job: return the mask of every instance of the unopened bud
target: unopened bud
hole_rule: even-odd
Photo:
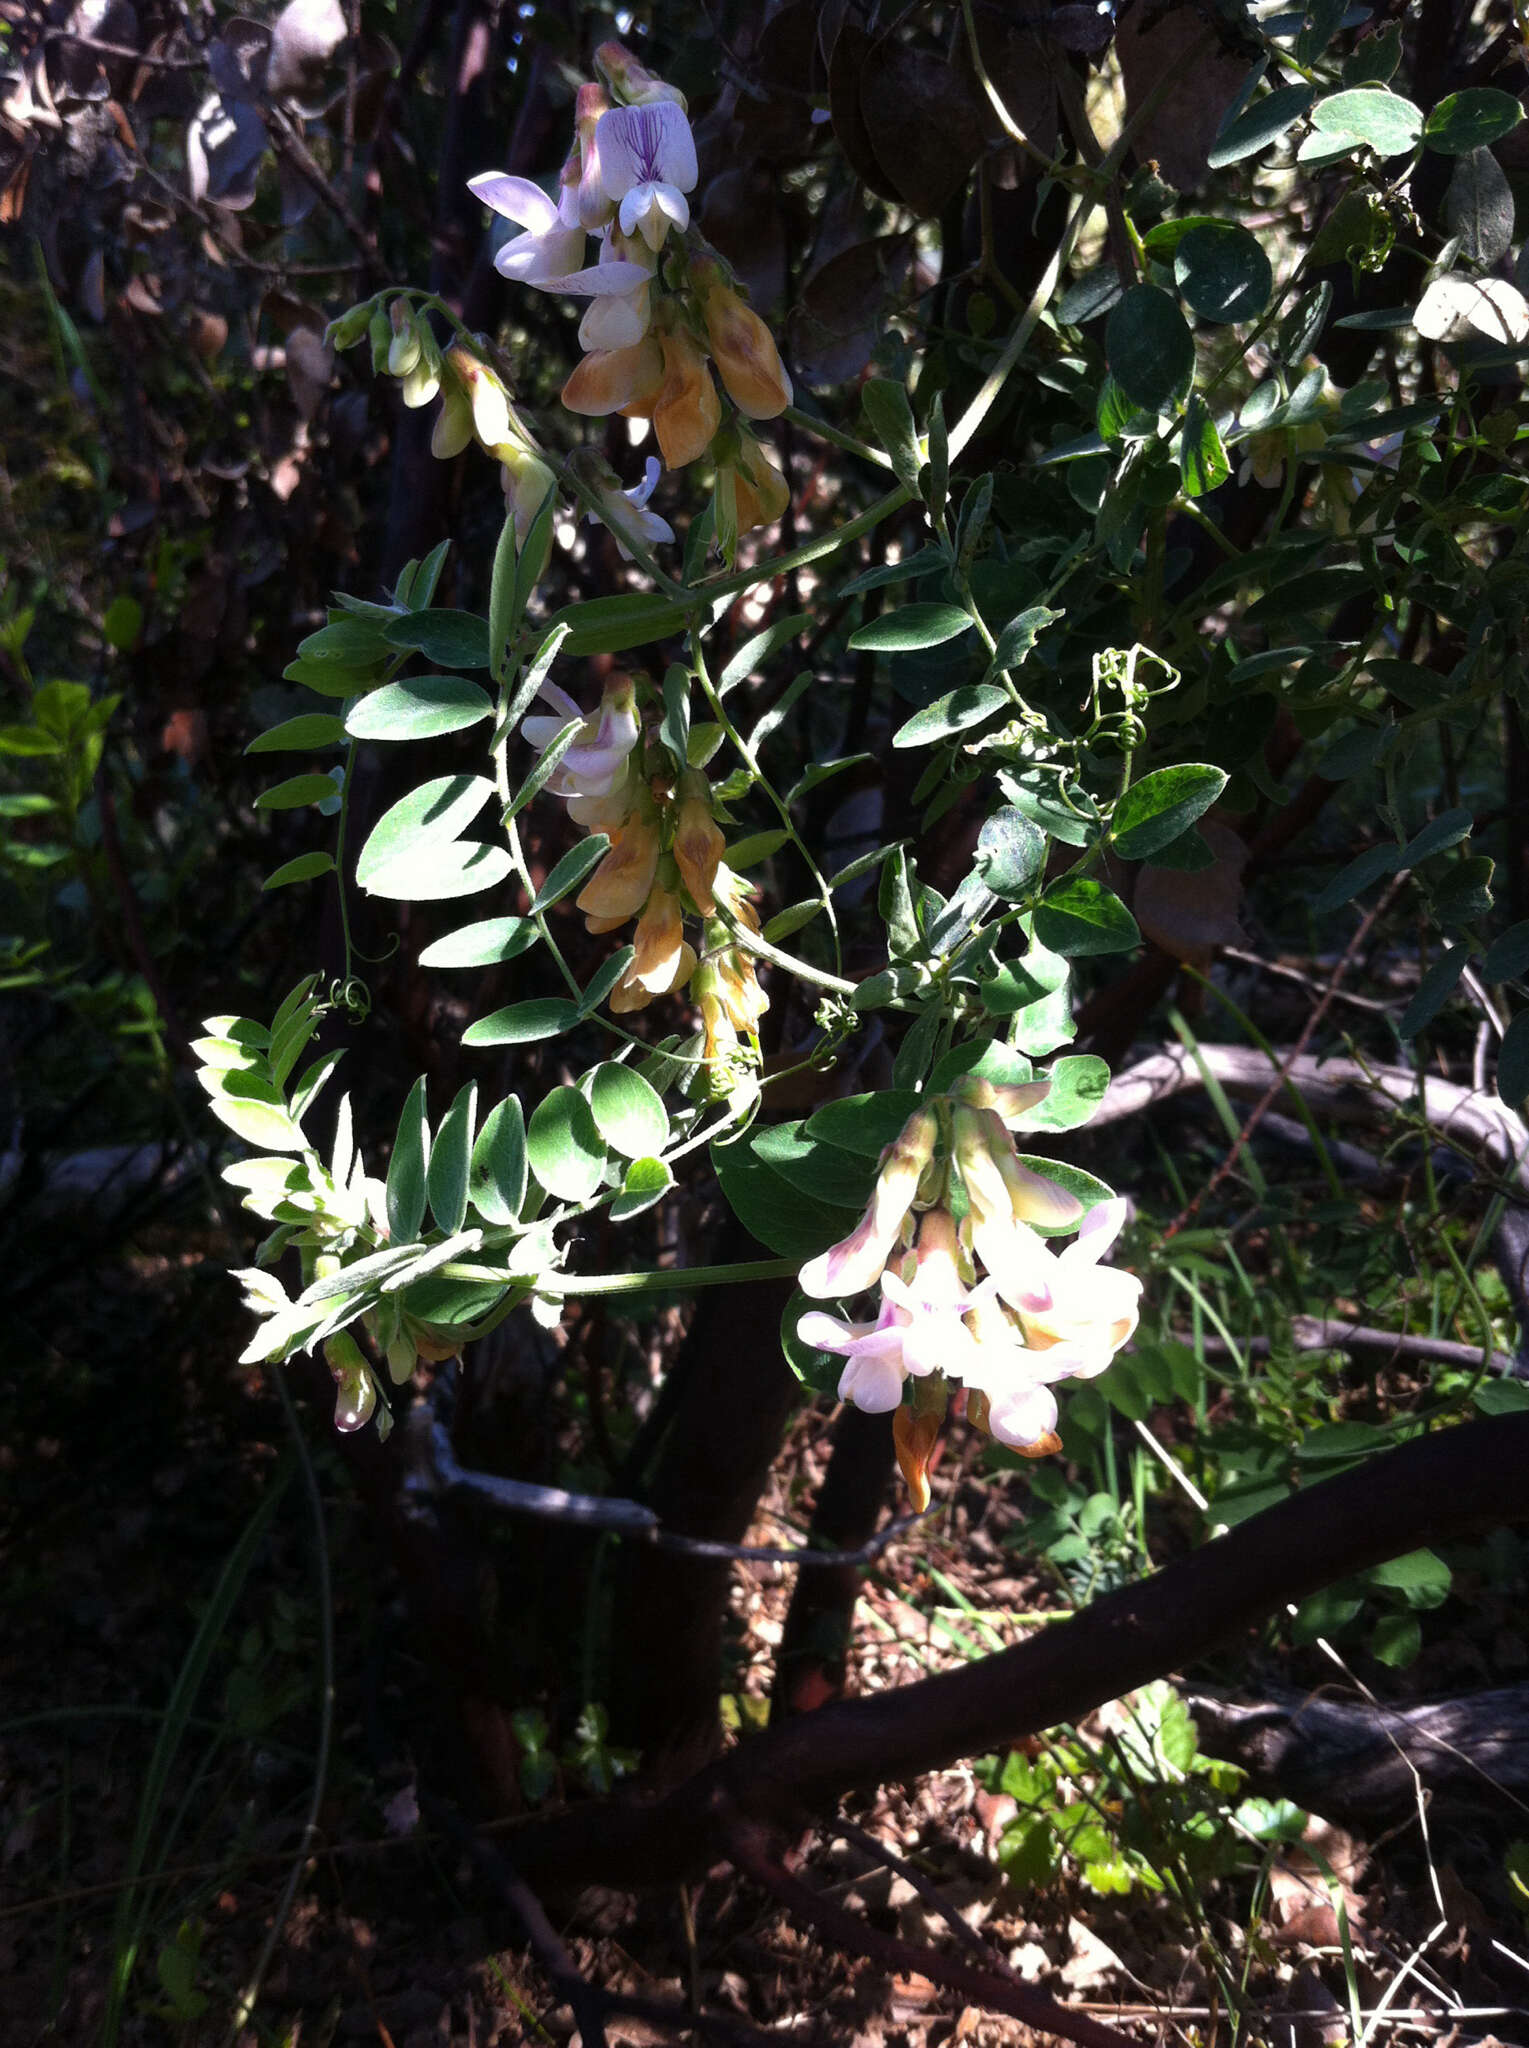
[[[618,100],[630,106],[666,101],[676,104],[683,110],[688,106],[684,94],[651,72],[619,41],[612,40],[599,45],[594,56],[595,67]]]

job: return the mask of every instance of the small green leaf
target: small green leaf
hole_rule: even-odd
[[[430,1150],[427,1179],[429,1205],[436,1225],[450,1236],[461,1230],[466,1213],[469,1187],[469,1162],[476,1116],[477,1082],[468,1082],[461,1089],[439,1125]]]
[[[524,1116],[517,1096],[509,1095],[488,1113],[471,1152],[468,1187],[471,1204],[490,1225],[507,1226],[517,1222],[526,1196],[528,1173]]]
[[[483,688],[460,676],[428,675],[397,680],[365,696],[350,709],[344,728],[353,737],[372,740],[401,741],[424,738],[464,729],[489,717],[494,707]]]
[[[415,650],[444,671],[490,667],[489,631],[486,620],[463,610],[417,610],[386,625],[381,636],[390,648]]]
[[[1415,1616],[1409,1613],[1395,1613],[1379,1617],[1371,1633],[1369,1647],[1377,1661],[1392,1668],[1406,1668],[1414,1662],[1421,1650],[1422,1638],[1421,1627]]]
[[[531,919],[515,916],[504,916],[479,921],[457,929],[427,946],[420,955],[420,964],[433,968],[473,968],[504,963],[519,956],[537,942],[540,934]]]
[[[906,749],[931,745],[955,733],[984,722],[1009,703],[1007,692],[995,686],[968,684],[948,693],[911,717],[892,735],[893,748]]]
[[[743,644],[726,664],[717,682],[718,695],[723,696],[755,673],[812,623],[808,615],[800,614],[778,619]]]
[[[372,877],[386,865],[429,844],[454,840],[494,795],[494,784],[483,776],[455,775],[431,779],[392,805],[372,830],[357,862],[356,879],[361,887],[370,888]]]
[[[1437,152],[1455,156],[1486,148],[1513,131],[1524,118],[1522,104],[1510,93],[1490,87],[1474,87],[1452,93],[1438,102],[1428,115],[1422,131],[1426,146]]]
[[[1184,493],[1190,499],[1198,498],[1220,487],[1231,475],[1231,466],[1215,420],[1198,394],[1192,394],[1187,405],[1181,434],[1179,456]]]
[[[606,1144],[629,1160],[660,1153],[669,1138],[669,1121],[661,1097],[649,1082],[627,1065],[605,1061],[589,1077],[589,1100],[595,1123]]]
[[[916,428],[907,391],[902,383],[883,378],[872,378],[862,389],[862,403],[876,439],[889,457],[897,480],[917,496],[922,465]]]
[[[832,1101],[813,1113],[804,1126],[807,1137],[873,1158],[894,1141],[917,1106],[918,1098],[911,1089],[867,1093]]]
[[[886,613],[860,627],[850,636],[848,644],[852,650],[895,653],[921,650],[943,644],[970,630],[973,622],[966,612],[953,604],[920,602],[903,606]]]
[[[1222,128],[1208,154],[1209,167],[1218,169],[1260,153],[1283,135],[1308,110],[1314,97],[1313,89],[1302,85],[1278,87]]]
[[[331,714],[311,713],[288,719],[258,735],[245,749],[246,755],[283,751],[315,751],[343,743],[346,736],[343,720]]]
[[[578,1013],[581,1020],[593,1014],[609,995],[625,974],[635,958],[635,946],[627,945],[619,948],[603,962],[583,991],[578,1003]]]
[[[1529,919],[1507,928],[1489,947],[1482,962],[1482,973],[1489,982],[1499,983],[1520,978],[1529,968]]]
[[[533,915],[547,910],[575,890],[601,861],[609,850],[611,842],[604,833],[592,833],[560,859],[539,888],[531,906]]]
[[[1424,130],[1421,110],[1405,97],[1378,88],[1362,87],[1339,92],[1317,102],[1310,112],[1313,129],[1333,141],[1367,145],[1383,160],[1405,153],[1415,146]]]
[[[1408,1004],[1398,1025],[1398,1035],[1405,1040],[1414,1038],[1431,1023],[1453,992],[1469,960],[1471,949],[1467,944],[1446,949],[1424,975],[1414,996]]]
[[[1110,1071],[1106,1062],[1094,1055],[1068,1055],[1057,1059],[1049,1069],[1050,1090],[1040,1104],[1026,1114],[1023,1125],[1026,1130],[1068,1131],[1086,1124],[1101,1106],[1110,1084]]]
[[[530,1168],[540,1184],[559,1201],[583,1203],[600,1188],[608,1153],[587,1100],[577,1086],[565,1085],[556,1088],[533,1110],[527,1126],[527,1151]]]
[[[769,943],[776,944],[803,928],[820,914],[825,906],[822,898],[814,897],[787,906],[765,923],[763,935]]]
[[[1047,893],[1036,908],[1034,920],[1036,936],[1049,950],[1067,959],[1125,951],[1140,943],[1140,932],[1130,911],[1115,893],[1092,878],[1080,877],[1060,883]]]
[[[685,610],[658,593],[639,592],[591,599],[559,611],[549,624],[569,628],[562,652],[571,657],[620,652],[684,633],[689,619]]]
[[[325,801],[337,795],[337,785],[328,774],[311,773],[291,778],[262,792],[255,800],[256,810],[287,810]]]
[[[1015,669],[1029,656],[1042,632],[1065,617],[1065,611],[1044,605],[1036,605],[1027,608],[1008,621],[997,637],[994,653],[989,665],[989,674]]]
[[[985,821],[979,833],[974,862],[975,872],[993,893],[1011,901],[1024,898],[1045,866],[1047,841],[1043,832],[1015,806],[1005,806]]]
[[[1259,241],[1248,230],[1229,222],[1195,227],[1180,239],[1174,251],[1174,277],[1182,297],[1201,318],[1214,324],[1230,324],[1258,318],[1267,306],[1274,285],[1271,263]]]
[[[507,849],[481,842],[455,841],[427,843],[375,868],[364,886],[367,893],[398,901],[448,900],[493,888],[513,871],[513,862]]]
[[[1505,1105],[1516,1110],[1522,1110],[1529,1095],[1529,1007],[1515,1013],[1505,1032],[1499,1049],[1497,1072],[1497,1093]]]
[[[1185,764],[1152,771],[1131,786],[1117,804],[1110,830],[1114,849],[1124,860],[1143,860],[1175,840],[1217,802],[1229,779],[1223,770],[1206,764]]]
[[[468,1026],[462,1037],[463,1046],[477,1048],[534,1042],[559,1035],[572,1028],[579,1018],[578,1006],[566,998],[542,998],[525,1001],[502,1008]]]
[[[394,1142],[386,1183],[386,1204],[391,1239],[396,1246],[416,1240],[425,1214],[430,1135],[427,1112],[426,1083],[423,1076],[417,1080],[405,1101]]]
[[[709,1152],[724,1195],[746,1230],[779,1256],[806,1260],[849,1232],[855,1222],[854,1211],[822,1203],[795,1187],[754,1155],[745,1142],[725,1146],[713,1142]]]
[[[735,871],[742,871],[767,859],[789,840],[790,834],[782,828],[771,828],[747,836],[728,849],[728,865]]]
[[[298,856],[279,867],[262,884],[265,891],[314,879],[335,871],[335,862],[331,853],[320,851],[312,851]]]
[[[1127,291],[1106,320],[1105,345],[1110,372],[1132,402],[1156,414],[1172,407],[1188,389],[1193,376],[1195,357],[1193,336],[1176,302],[1167,292],[1148,284],[1137,284]]]
[[[621,1192],[612,1200],[610,1212],[613,1221],[621,1222],[643,1212],[661,1200],[674,1184],[674,1177],[667,1163],[657,1157],[641,1157],[632,1161],[627,1170]]]

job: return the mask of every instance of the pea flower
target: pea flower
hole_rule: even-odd
[[[999,1292],[1017,1313],[1028,1349],[1046,1360],[1046,1378],[1091,1377],[1103,1371],[1137,1328],[1142,1283],[1136,1276],[1100,1264],[1124,1224],[1127,1206],[1122,1198],[1100,1203],[1086,1214],[1073,1241],[1056,1253],[1034,1232],[1018,1224],[1005,1261],[996,1266],[985,1260]]]
[[[579,212],[578,187],[562,183],[556,203],[531,180],[502,172],[484,172],[468,180],[468,190],[493,212],[516,223],[526,232],[505,242],[494,256],[494,267],[505,278],[544,288],[583,268],[586,234]]]
[[[956,1223],[946,1210],[933,1210],[922,1218],[915,1254],[903,1264],[906,1278],[890,1265],[881,1277],[882,1296],[898,1310],[903,1329],[903,1360],[908,1371],[921,1375],[937,1371],[951,1378],[966,1379],[977,1366],[978,1344],[964,1319],[972,1300],[960,1272]]]
[[[683,194],[693,190],[699,177],[694,142],[684,111],[671,100],[659,100],[644,105],[615,107],[600,116],[594,136],[600,182],[607,199],[615,203],[621,233],[630,236],[640,233],[653,251],[660,249],[672,225],[682,232],[689,226],[689,206]]]
[[[617,983],[609,1002],[613,1013],[620,1014],[643,1009],[654,996],[673,992],[684,985],[694,969],[697,955],[683,937],[683,911],[678,897],[660,884],[652,889],[636,925],[634,959]]]
[[[575,900],[578,908],[588,917],[601,920],[622,920],[639,912],[647,901],[655,880],[660,852],[656,818],[650,801],[633,809],[611,834],[611,846]]]
[[[878,1279],[898,1238],[915,1197],[922,1175],[932,1156],[939,1126],[932,1110],[916,1110],[883,1158],[871,1201],[861,1222],[851,1234],[803,1267],[798,1280],[803,1292],[814,1298],[846,1296],[865,1291]]]
[[[709,784],[699,771],[687,770],[680,778],[678,814],[672,850],[682,878],[694,904],[705,917],[715,914],[714,888],[726,841],[714,818]]]
[[[907,1371],[904,1349],[903,1326],[897,1305],[886,1297],[874,1322],[846,1322],[821,1311],[810,1311],[800,1318],[796,1331],[802,1342],[847,1359],[838,1386],[838,1396],[871,1414],[886,1413],[898,1408]]]
[[[675,328],[661,337],[663,372],[661,385],[647,403],[631,409],[650,411],[666,467],[679,469],[705,453],[721,421],[720,401],[703,354],[687,332]]]
[[[537,694],[554,708],[557,715],[527,717],[521,728],[528,742],[542,753],[573,718],[584,718],[580,732],[561,759],[549,785],[553,794],[565,797],[604,797],[612,791],[638,741],[640,728],[632,679],[613,677],[606,685],[598,713],[586,717],[574,699],[560,686],[545,680]]]
[[[651,456],[646,459],[644,481],[624,490],[614,472],[594,451],[580,450],[570,459],[599,501],[599,510],[586,513],[587,521],[605,525],[614,536],[621,559],[633,560],[634,545],[646,548],[656,543],[672,543],[676,536],[668,521],[646,508],[663,470],[658,458]]]

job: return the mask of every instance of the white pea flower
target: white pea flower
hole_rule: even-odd
[[[617,203],[620,232],[629,236],[639,233],[654,252],[662,246],[671,225],[683,232],[689,225],[689,207],[684,195],[696,186],[698,171],[694,142],[685,113],[670,100],[645,105],[614,108],[600,116],[595,137],[601,183],[608,199]]]
[[[579,220],[577,188],[563,184],[557,204],[533,181],[506,173],[486,172],[468,180],[468,188],[486,207],[520,225],[526,232],[506,242],[494,255],[495,268],[505,277],[542,287],[582,267],[587,233]]]
[[[601,499],[601,511],[586,514],[587,522],[605,524],[616,539],[618,552],[623,560],[633,560],[631,541],[647,546],[657,543],[672,543],[675,539],[674,529],[660,515],[645,509],[663,470],[657,457],[650,456],[646,459],[644,481],[623,491],[612,477],[595,479],[594,487]]]

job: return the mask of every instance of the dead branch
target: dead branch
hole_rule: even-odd
[[[904,1781],[1078,1717],[1150,1680],[1191,1665],[1218,1644],[1335,1581],[1424,1544],[1458,1540],[1499,1524],[1529,1520],[1529,1492],[1521,1480],[1529,1450],[1529,1413],[1467,1424],[1426,1436],[1292,1496],[1148,1578],[1098,1600],[1085,1612],[994,1656],[899,1689],[792,1717],[695,1774],[662,1798],[602,1801],[532,1825],[517,1838],[517,1865],[539,1884],[609,1883],[637,1888],[681,1878],[727,1850],[720,1830],[730,1815],[785,1832],[810,1823],[852,1789]]]

